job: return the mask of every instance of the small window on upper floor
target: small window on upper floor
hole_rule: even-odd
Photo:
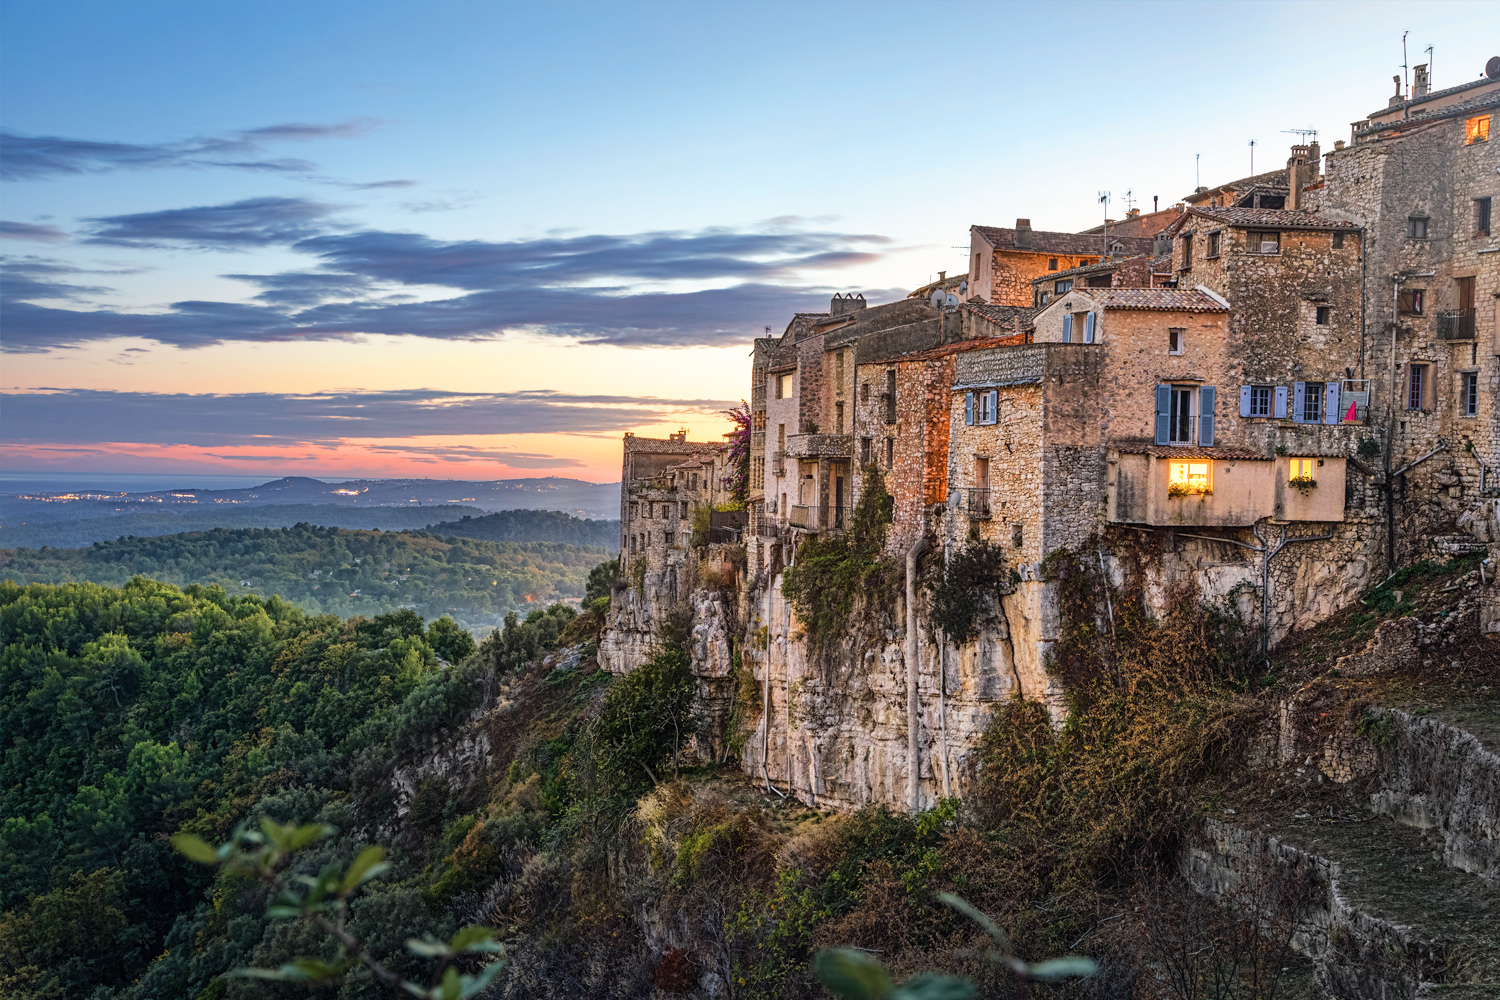
[[[1491,115],[1483,115],[1467,119],[1465,125],[1465,144],[1470,145],[1480,142],[1488,141],[1490,132]]]
[[[1425,289],[1401,289],[1398,294],[1398,312],[1407,315],[1423,315]]]
[[[1058,266],[1059,265],[1058,258],[1049,258],[1048,269],[1050,271],[1055,271],[1059,269]]]
[[[1315,321],[1317,325],[1329,325],[1331,321],[1331,307],[1327,306],[1318,306],[1316,309],[1316,317]]]
[[[1491,236],[1492,220],[1492,197],[1487,197],[1475,199],[1475,234],[1481,236]]]
[[[1249,231],[1247,234],[1246,249],[1248,253],[1271,254],[1278,254],[1280,250],[1279,232],[1273,231]]]
[[[1206,258],[1217,258],[1220,254],[1221,233],[1216,231],[1207,235]]]
[[[1334,232],[1332,235],[1332,242],[1331,240],[1332,249],[1338,250],[1343,248],[1344,242],[1344,233],[1340,232]]]
[[[1408,226],[1407,237],[1410,239],[1424,239],[1428,238],[1428,225],[1429,221],[1428,217],[1413,216],[1408,218]]]
[[[1183,255],[1182,254],[1183,261],[1180,270],[1190,270],[1192,266],[1193,254],[1193,233],[1182,234],[1181,238]]]
[[[1044,291],[1040,293],[1040,299],[1038,304],[1043,306],[1047,305],[1050,299],[1050,293]]]
[[[1185,347],[1185,328],[1170,328],[1168,332],[1169,334],[1169,354],[1174,355],[1183,355]]]
[[[1062,294],[1071,290],[1073,283],[1071,279],[1063,279],[1055,282],[1055,293]]]

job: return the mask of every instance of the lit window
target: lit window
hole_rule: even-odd
[[[1292,458],[1289,460],[1290,480],[1315,480],[1317,460],[1313,458]]]
[[[1204,494],[1211,492],[1211,463],[1207,461],[1171,461],[1170,466],[1169,495]]]
[[[1465,140],[1467,146],[1479,142],[1484,142],[1489,139],[1491,115],[1484,115],[1465,120]]]

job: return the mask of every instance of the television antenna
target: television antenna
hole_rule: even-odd
[[[1255,173],[1254,168],[1254,148],[1256,144],[1256,139],[1250,139],[1248,144],[1250,153],[1250,169],[1249,173],[1252,177]]]
[[[1282,130],[1283,134],[1293,134],[1297,135],[1302,139],[1304,143],[1316,142],[1319,131],[1310,127],[1306,129],[1292,129]]]
[[[1104,207],[1103,244],[1103,258],[1108,259],[1108,208],[1111,196],[1108,190],[1099,191],[1098,200]]]

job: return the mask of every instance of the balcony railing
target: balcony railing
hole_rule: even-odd
[[[1473,340],[1475,336],[1475,310],[1471,308],[1442,313],[1438,317],[1438,338],[1444,340]]]
[[[816,508],[802,505],[789,505],[788,521],[793,527],[808,528],[813,526]]]
[[[971,519],[988,519],[992,518],[991,490],[987,488],[969,488],[967,492],[967,510]]]

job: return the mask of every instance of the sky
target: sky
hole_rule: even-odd
[[[966,265],[969,226],[1029,218],[1036,229],[1071,231],[1111,217],[1251,173],[1283,166],[1296,129],[1316,129],[1325,149],[1389,98],[1405,61],[1432,64],[1435,89],[1472,79],[1500,48],[1497,3],[748,3],[184,2],[30,0],[0,4],[0,468],[53,473],[176,473],[473,479],[563,476],[607,483],[619,478],[621,434],[720,439],[724,410],[748,395],[750,339],[851,290],[880,303]]]

